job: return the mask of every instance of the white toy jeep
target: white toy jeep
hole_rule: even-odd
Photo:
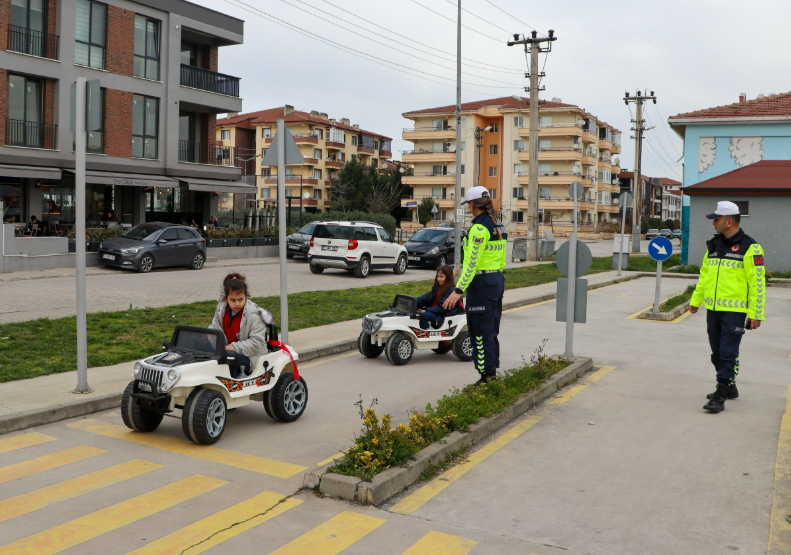
[[[262,402],[268,415],[276,420],[291,422],[299,418],[305,410],[308,398],[308,390],[304,379],[295,374],[294,367],[299,355],[290,347],[277,341],[277,325],[270,323],[267,327],[268,352],[258,357],[255,367],[249,368],[247,374],[236,365],[237,353],[225,350],[226,338],[221,330],[189,326],[177,326],[171,340],[163,343],[164,352],[135,363],[133,381],[129,383],[123,394],[121,406],[122,417],[127,427],[140,432],[151,432],[158,427],[166,413],[181,409],[182,430],[188,439],[201,444],[213,444],[219,440],[225,428],[228,410],[247,405],[251,400]],[[241,374],[232,376],[232,367]]]
[[[415,349],[422,350],[430,349],[439,354],[444,354],[450,351],[461,361],[470,361],[473,357],[473,348],[467,325],[466,314],[462,313],[447,317],[439,328],[430,327],[426,330],[419,328],[419,316],[417,312],[417,298],[405,295],[397,295],[388,311],[366,315],[363,320],[362,331],[358,339],[358,349],[365,357],[376,358],[384,351],[389,361],[396,365],[404,365],[410,361]]]

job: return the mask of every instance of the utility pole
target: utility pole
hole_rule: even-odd
[[[457,72],[456,89],[456,164],[454,216],[454,275],[457,281],[459,280],[461,267],[461,228],[463,224],[464,218],[460,217],[461,199],[461,166],[462,162],[461,147],[462,140],[461,121],[461,14],[462,10],[461,5],[461,0],[458,0],[457,31],[457,59],[456,68]]]
[[[640,225],[641,221],[640,204],[643,196],[641,174],[641,164],[642,142],[644,129],[644,121],[642,117],[642,110],[644,101],[651,100],[656,104],[656,98],[652,90],[649,95],[642,95],[640,90],[638,90],[636,96],[631,97],[629,92],[625,93],[624,102],[628,106],[630,102],[634,102],[636,107],[636,119],[631,121],[636,125],[631,129],[636,132],[633,138],[636,140],[635,147],[635,161],[634,182],[632,187],[634,196],[633,202],[632,253],[640,253]]]
[[[548,37],[538,39],[536,30],[532,32],[529,38],[522,35],[521,41],[518,34],[514,34],[514,40],[506,42],[508,46],[523,45],[526,53],[530,52],[530,62],[529,73],[525,75],[530,78],[530,87],[525,89],[530,95],[530,108],[529,112],[530,124],[529,142],[530,146],[529,165],[529,175],[527,199],[528,203],[527,218],[527,259],[533,261],[538,260],[538,194],[539,190],[538,181],[539,107],[539,78],[545,75],[538,70],[538,54],[542,52],[549,53],[553,41],[557,40],[553,30],[549,30]],[[545,41],[549,45],[543,50],[540,45]]]

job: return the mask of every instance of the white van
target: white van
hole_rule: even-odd
[[[392,269],[395,274],[402,274],[406,271],[408,263],[407,250],[392,237],[379,225],[371,222],[357,221],[346,222],[338,221],[317,222],[310,243],[308,258],[312,274],[321,274],[325,268],[336,268],[354,272],[357,277],[366,278],[372,269]]]

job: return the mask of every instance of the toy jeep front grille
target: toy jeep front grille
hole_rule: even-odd
[[[363,320],[362,327],[362,331],[368,334],[373,334],[377,333],[382,326],[382,319],[378,317],[365,316]]]
[[[147,367],[143,367],[139,379],[154,383],[158,391],[162,381],[162,371]],[[145,383],[141,383],[140,386],[141,390],[148,390],[149,386]]]

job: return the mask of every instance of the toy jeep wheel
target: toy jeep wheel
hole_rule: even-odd
[[[468,330],[463,330],[454,340],[452,346],[453,353],[460,361],[469,361],[473,359],[473,349],[472,338],[471,338]]]
[[[434,349],[432,349],[432,351],[438,354],[445,354],[451,351],[452,349],[452,343],[450,342],[444,342],[444,341],[439,343],[438,348]]]
[[[303,413],[306,407],[308,396],[308,391],[306,383],[302,377],[295,381],[293,372],[284,372],[280,377],[274,388],[269,391],[269,395],[264,397],[264,402],[267,403],[266,409],[268,414],[277,420],[285,422],[292,422],[298,419]]]
[[[388,360],[395,365],[403,365],[408,363],[412,357],[414,349],[412,342],[406,334],[402,333],[396,333],[390,337],[385,346],[385,352]]]
[[[182,412],[182,426],[185,437],[199,444],[212,444],[217,442],[223,434],[227,418],[227,409],[225,400],[222,394],[212,389],[197,389],[192,392],[187,399]]]
[[[383,351],[383,349],[375,344],[371,340],[371,335],[370,335],[362,331],[358,339],[358,348],[361,354],[368,358],[375,358],[381,355]]]
[[[275,418],[270,409],[269,398],[272,390],[268,390],[263,393],[263,402],[264,408],[268,416],[272,418],[272,419],[276,419]]]
[[[155,411],[150,410],[140,406],[135,399],[131,397],[134,382],[130,382],[126,388],[122,396],[121,408],[122,418],[126,426],[131,429],[140,432],[150,432],[156,429],[163,419],[163,415]]]

